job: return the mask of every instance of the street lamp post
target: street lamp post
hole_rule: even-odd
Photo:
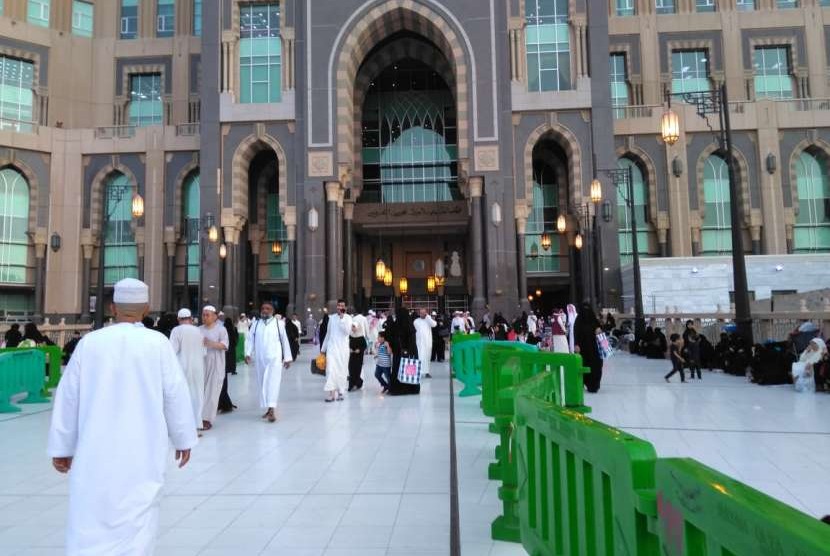
[[[725,155],[729,178],[732,254],[735,303],[735,322],[738,334],[752,345],[753,341],[752,323],[741,224],[742,220],[741,195],[737,184],[733,153],[733,145],[728,104],[727,87],[724,81],[718,89],[704,91],[683,93],[666,93],[668,108],[661,119],[661,134],[664,141],[671,146],[679,139],[679,119],[671,108],[671,98],[674,96],[695,107],[697,115],[709,122],[707,115],[718,114],[720,127],[717,133],[721,150]]]
[[[102,209],[102,222],[99,237],[99,247],[98,276],[96,288],[96,295],[95,328],[99,329],[103,327],[104,318],[105,260],[106,235],[109,222],[125,196],[134,186],[130,184],[124,185],[111,185],[105,187],[104,198],[104,205]],[[131,202],[131,216],[137,219],[142,217],[144,213],[144,200],[137,192],[133,196]]]

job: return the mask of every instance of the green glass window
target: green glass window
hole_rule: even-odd
[[[672,52],[672,93],[676,93],[706,91],[710,89],[709,74],[709,62],[706,50],[677,50]]]
[[[267,279],[274,280],[283,280],[288,279],[289,251],[289,247],[286,241],[287,236],[286,229],[279,211],[277,193],[269,193],[267,197],[266,238],[268,242],[267,269]],[[282,247],[282,252],[278,255],[274,254],[272,250],[272,246],[275,241],[279,241]]]
[[[616,16],[631,16],[635,15],[635,7],[634,0],[616,0]]]
[[[183,233],[187,247],[187,269],[188,283],[198,283],[200,275],[200,250],[199,246],[200,228],[200,172],[192,172],[186,179],[183,186],[184,192],[183,207],[182,207],[185,226]]]
[[[657,14],[674,14],[676,11],[675,4],[674,0],[657,0],[655,5]]]
[[[618,169],[631,170],[633,178],[634,216],[637,226],[638,251],[641,257],[649,257],[647,201],[648,197],[647,186],[640,167],[633,161],[627,158],[620,158],[617,162]],[[619,230],[619,243],[621,260],[621,264],[630,264],[633,259],[633,250],[631,216],[626,202],[629,192],[621,185],[617,190],[617,195]]]
[[[49,27],[50,9],[50,0],[28,0],[27,20],[29,24],[45,27]]]
[[[130,77],[130,96],[129,111],[130,125],[140,126],[161,125],[163,120],[163,105],[161,97],[161,74],[135,74]]]
[[[560,237],[556,231],[556,222],[559,215],[558,185],[555,169],[540,159],[535,159],[534,166],[533,205],[526,224],[525,247],[526,267],[528,273],[556,272],[560,271]],[[542,244],[542,236],[546,233],[550,237],[551,245],[549,249],[545,249]]]
[[[111,285],[124,278],[138,278],[137,248],[132,225],[131,205],[134,187],[126,176],[119,172],[113,172],[106,183],[105,207],[106,213],[109,217],[104,238],[104,281],[105,285]]]
[[[571,88],[568,12],[568,0],[526,0],[526,35],[528,87],[531,92],[567,90]]]
[[[629,96],[627,78],[627,72],[625,54],[621,53],[615,53],[610,55],[610,76],[611,96],[612,106],[617,107],[626,107],[629,103]],[[623,118],[625,115],[625,110],[621,108],[614,108],[613,113],[615,118]]]
[[[796,163],[798,202],[799,210],[794,231],[794,249],[795,253],[816,252],[830,252],[830,181],[827,162],[824,156],[816,156],[809,152],[802,152]]]
[[[0,0],[0,15],[1,17],[4,13],[4,0]]]
[[[73,35],[85,37],[92,37],[94,26],[94,8],[93,4],[79,0],[73,0],[72,23],[72,31]]]
[[[362,128],[362,153],[364,190],[361,201],[387,203],[448,201],[460,198],[457,182],[457,124],[454,98],[443,78],[425,64],[412,60],[403,60],[387,68],[371,82],[363,107]]]
[[[280,28],[280,7],[276,2],[267,4],[245,4],[240,7],[240,87],[239,103],[260,103],[279,102],[281,98],[281,51]]]
[[[14,168],[7,167],[0,170],[0,283],[22,284],[27,282],[28,239],[26,235],[29,225],[29,186],[24,176]]]
[[[785,47],[756,47],[754,51],[754,81],[756,98],[769,98],[784,99],[793,97],[793,81],[791,74],[789,48]]]
[[[736,7],[738,11],[753,11],[756,9],[756,5],[755,0],[736,0]]]
[[[830,7],[830,0],[819,0],[819,5],[823,7]]]
[[[34,65],[30,62],[0,55],[0,129],[7,129],[22,132],[31,132],[33,128],[32,123],[34,119],[33,107]]]
[[[701,255],[713,255],[730,253],[732,244],[731,237],[731,227],[730,198],[728,168],[725,160],[718,155],[714,154],[707,158],[704,168],[704,204],[705,216],[702,224],[701,239],[702,246]]]
[[[138,0],[121,0],[120,25],[120,39],[133,39],[137,38],[138,32]]]
[[[175,0],[157,0],[157,23],[156,36],[164,38],[171,37],[175,34]]]
[[[716,7],[715,0],[696,0],[695,3],[696,12],[700,13],[711,12],[716,12]]]
[[[776,0],[776,4],[778,9],[794,9],[799,7],[799,3],[798,0]]]
[[[202,0],[194,0],[193,5],[193,36],[201,36],[202,32]]]

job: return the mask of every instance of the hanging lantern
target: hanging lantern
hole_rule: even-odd
[[[446,279],[443,275],[437,275],[433,278],[435,278],[435,283],[437,287],[442,287],[445,285]]]
[[[542,295],[542,291],[539,289],[538,288],[535,292],[535,294],[538,298],[539,297]]]
[[[596,178],[591,182],[590,191],[590,198],[593,203],[596,204],[600,203],[602,200],[602,186],[600,181]]]
[[[133,218],[141,218],[144,214],[144,202],[143,197],[137,193],[132,196],[131,211]]]
[[[431,275],[427,277],[427,291],[431,294],[435,292],[436,288],[436,280],[434,276]]]
[[[539,254],[538,245],[534,242],[531,246],[530,252],[530,256],[533,260],[534,259],[538,258]]]
[[[211,225],[208,230],[208,238],[211,243],[215,243],[218,241],[219,237],[219,233],[218,229],[215,225]]]
[[[388,287],[388,286],[392,286],[393,280],[393,275],[390,267],[385,268],[385,272],[383,280],[384,285]]]
[[[551,237],[549,236],[551,235],[546,232],[544,232],[541,237],[541,244],[542,248],[546,251],[550,250],[552,243]]]
[[[564,214],[560,214],[557,220],[556,226],[559,233],[564,233],[567,229],[567,222]]]
[[[528,301],[532,302],[534,300],[534,296],[532,295],[528,295]]]
[[[399,290],[401,294],[402,295],[406,295],[408,292],[408,281],[406,277],[401,277],[399,281]]]
[[[282,254],[283,250],[282,244],[279,240],[275,240],[272,245],[271,248],[272,253],[276,256],[280,256]]]
[[[679,118],[677,113],[668,107],[661,117],[661,136],[663,141],[669,145],[674,145],[679,140],[680,134]]]
[[[576,249],[581,250],[583,247],[583,238],[581,234],[577,234],[575,238],[575,242],[574,245]]]
[[[227,256],[227,248],[225,244],[224,243],[220,246],[219,251],[219,255],[221,259],[225,259]]]
[[[386,272],[386,266],[384,261],[379,257],[376,262],[375,267],[375,277],[378,282],[383,282]]]

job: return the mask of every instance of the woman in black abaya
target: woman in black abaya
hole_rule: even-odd
[[[408,357],[417,359],[418,355],[416,341],[416,332],[410,315],[406,307],[399,307],[395,312],[394,320],[388,319],[385,324],[386,338],[390,344],[394,354],[389,391],[390,395],[420,394],[420,385],[405,384],[398,381],[397,376],[401,358]]]
[[[591,306],[587,303],[583,303],[580,307],[574,327],[574,336],[575,344],[582,358],[584,366],[590,368],[590,373],[582,377],[588,392],[595,393],[599,391],[602,375],[603,361],[599,353],[596,336],[601,330],[601,325]]]

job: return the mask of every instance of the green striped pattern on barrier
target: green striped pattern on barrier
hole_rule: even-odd
[[[40,351],[29,348],[0,353],[0,413],[18,412],[22,410],[11,403],[11,397],[21,393],[27,393],[26,397],[18,403],[24,404],[39,403],[48,403],[49,399],[41,395],[44,383],[45,355]]]
[[[48,380],[42,388],[41,393],[42,396],[51,396],[50,390],[58,387],[61,376],[63,353],[62,349],[58,346],[52,345],[42,345],[37,347],[25,348],[4,348],[0,349],[0,353],[7,353],[34,350],[39,351],[45,354],[48,362]]]

